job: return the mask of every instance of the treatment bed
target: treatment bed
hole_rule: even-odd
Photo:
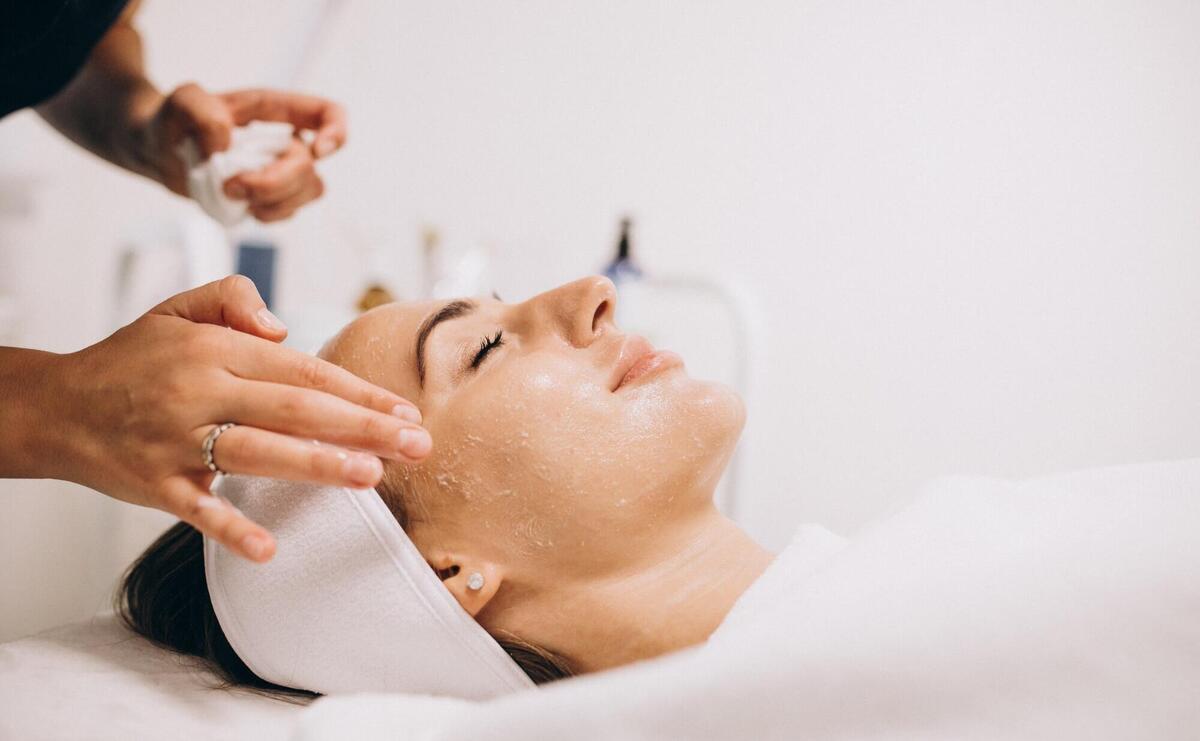
[[[213,689],[219,685],[217,678],[188,658],[171,653],[128,631],[111,613],[0,645],[0,739],[109,739],[118,740],[162,738],[183,739],[288,739],[293,719],[303,707],[241,690]]]

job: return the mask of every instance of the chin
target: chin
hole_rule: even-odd
[[[717,382],[688,379],[686,390],[681,399],[680,422],[687,427],[687,435],[699,458],[693,458],[689,464],[700,478],[711,479],[713,484],[718,480],[735,448],[746,420],[746,411],[743,399],[732,387]]]
[[[726,452],[726,459],[731,455],[739,439],[746,422],[746,408],[742,397],[732,388],[723,384],[712,383],[708,394],[703,399],[702,403],[708,410],[708,416],[714,432],[719,439],[715,441]]]
[[[689,387],[685,395],[688,405],[710,417],[715,426],[732,429],[735,439],[745,424],[746,413],[744,401],[735,389],[725,384],[713,381],[687,379]]]

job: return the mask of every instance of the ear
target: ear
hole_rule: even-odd
[[[504,577],[504,569],[496,563],[468,557],[461,557],[456,554],[444,553],[429,561],[442,582],[466,612],[475,618],[497,593]],[[477,574],[483,579],[478,589],[472,589],[472,577]]]

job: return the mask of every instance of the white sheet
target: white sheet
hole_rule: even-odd
[[[934,481],[914,506],[867,529],[845,546],[808,528],[751,589],[707,646],[653,662],[484,703],[405,696],[368,695],[320,699],[301,715],[296,738],[530,739],[539,738],[1069,739],[1195,738],[1200,714],[1200,459],[1177,462],[1105,468],[1021,483],[959,476]]]
[[[0,739],[252,739],[264,741],[287,738],[293,718],[302,707],[247,692],[215,689],[217,678],[185,658],[159,648],[126,630],[110,615],[0,645]]]

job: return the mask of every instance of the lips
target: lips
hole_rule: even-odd
[[[642,377],[664,368],[682,365],[682,360],[679,355],[671,351],[659,350],[643,356],[635,363],[622,379],[617,388],[621,388],[632,383]]]
[[[632,334],[622,346],[614,371],[615,382],[610,385],[614,392],[634,382],[639,379],[663,368],[682,365],[682,359],[676,353],[663,350],[656,350],[645,338]]]

